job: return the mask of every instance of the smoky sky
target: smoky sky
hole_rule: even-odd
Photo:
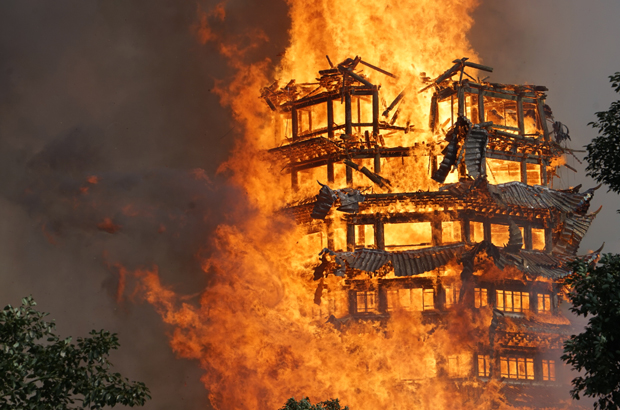
[[[244,193],[231,186],[216,169],[228,156],[239,130],[234,127],[229,110],[221,107],[213,90],[216,80],[225,86],[234,73],[212,44],[201,45],[192,27],[199,23],[199,13],[216,7],[216,2],[151,0],[147,1],[6,1],[0,6],[0,304],[18,304],[21,298],[32,293],[41,308],[57,320],[60,336],[85,336],[89,330],[103,328],[118,333],[122,347],[111,356],[116,369],[131,379],[146,382],[154,396],[144,409],[209,409],[207,393],[200,381],[202,371],[195,362],[176,359],[167,342],[167,329],[152,307],[134,300],[127,294],[118,302],[119,263],[129,269],[158,267],[163,282],[182,294],[194,296],[209,283],[209,274],[202,272],[199,258],[211,254],[211,234],[218,223],[229,222],[246,210]],[[288,19],[284,2],[230,1],[226,3],[226,18],[212,27],[223,39],[232,41],[255,29],[261,29],[270,40],[242,57],[249,63],[269,58],[275,63],[286,46]]]
[[[151,307],[129,297],[117,302],[118,271],[113,265],[120,262],[129,269],[157,266],[164,282],[183,294],[194,295],[209,282],[209,274],[201,271],[198,255],[209,255],[211,233],[218,223],[235,220],[234,212],[253,212],[244,206],[244,194],[226,182],[226,174],[216,174],[216,169],[228,156],[238,132],[228,109],[221,107],[213,90],[216,80],[225,85],[234,73],[212,42],[202,46],[191,29],[199,22],[199,12],[214,9],[216,2],[176,0],[95,1],[89,0],[6,0],[0,3],[0,296],[2,307],[30,294],[57,320],[60,335],[84,336],[89,330],[104,328],[119,334],[122,348],[111,357],[117,370],[130,378],[147,382],[154,396],[144,409],[209,409],[207,394],[199,380],[202,372],[194,362],[176,359],[167,344],[168,329]],[[596,133],[586,125],[615,98],[606,77],[620,69],[620,56],[616,44],[620,31],[615,21],[620,11],[617,2],[535,1],[508,2],[487,0],[478,8],[470,38],[484,63],[494,67],[493,81],[547,85],[554,116],[569,126],[574,149],[585,145]],[[287,45],[288,15],[284,1],[229,0],[225,4],[226,17],[210,23],[221,39],[232,41],[259,29],[270,39],[242,57],[248,63],[270,59],[274,65]],[[605,204],[580,250],[595,249],[605,240],[607,251],[619,252],[617,196],[598,191],[591,209]],[[568,160],[581,174],[563,171],[560,186],[593,185],[576,161]]]
[[[547,103],[551,106],[555,118],[568,126],[572,140],[568,145],[574,149],[581,149],[597,135],[595,130],[586,124],[596,119],[594,113],[608,109],[611,102],[620,98],[611,88],[608,77],[620,69],[620,56],[617,40],[620,36],[620,28],[615,20],[620,14],[620,3],[613,1],[586,2],[570,0],[540,1],[527,0],[518,2],[506,1],[484,1],[474,14],[475,24],[469,37],[474,47],[487,65],[495,68],[491,81],[510,83],[524,83],[548,86]],[[589,211],[602,208],[581,245],[579,253],[597,249],[605,242],[604,252],[620,253],[620,215],[616,212],[620,207],[619,195],[608,192],[604,186],[596,192]],[[567,163],[579,171],[576,173],[564,167],[559,170],[561,178],[554,181],[556,189],[582,184],[585,189],[596,186],[596,182],[585,176],[584,153],[575,153],[582,164],[568,155]]]

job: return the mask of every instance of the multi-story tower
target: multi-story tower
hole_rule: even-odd
[[[559,373],[562,342],[572,329],[559,310],[563,277],[570,273],[565,263],[574,257],[581,241],[596,213],[587,213],[593,189],[579,193],[579,187],[554,191],[550,186],[562,156],[573,152],[561,144],[568,137],[565,126],[554,120],[545,100],[545,86],[495,84],[473,79],[465,69],[493,70],[463,59],[454,61],[454,66],[435,79],[423,77],[424,89],[403,91],[390,102],[381,100],[380,90],[360,69],[370,70],[377,75],[393,75],[356,57],[319,73],[316,84],[297,84],[293,81],[280,89],[276,84],[263,90],[263,97],[277,117],[275,148],[269,150],[291,174],[291,187],[296,199],[286,209],[304,226],[322,261],[314,272],[317,282],[330,275],[342,276],[343,292],[317,293],[315,315],[340,322],[344,318],[384,320],[397,310],[420,311],[425,321],[440,326],[445,317],[458,310],[486,311],[490,322],[487,336],[478,341],[473,351],[445,353],[424,373],[424,377],[446,377],[458,380],[503,380],[510,400],[526,402],[533,391],[539,390],[537,405],[550,405],[539,399],[555,387],[566,389],[567,379]],[[431,94],[427,128],[408,123],[406,98],[420,98],[421,93]]]

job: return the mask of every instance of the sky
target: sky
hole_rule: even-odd
[[[177,0],[136,0],[128,2],[81,0],[6,0],[0,3],[0,268],[0,305],[18,304],[21,298],[32,293],[41,308],[57,320],[60,335],[85,336],[89,330],[104,328],[119,334],[121,349],[111,356],[116,369],[131,379],[144,381],[150,386],[154,396],[144,409],[209,409],[207,394],[200,382],[201,370],[192,361],[176,359],[167,342],[168,329],[150,306],[126,295],[120,300],[116,292],[121,272],[115,263],[131,268],[157,265],[163,280],[181,293],[191,295],[208,284],[209,276],[202,273],[197,255],[210,252],[209,237],[229,206],[243,201],[243,194],[226,184],[226,176],[214,172],[226,158],[238,133],[227,109],[221,108],[212,90],[218,81],[226,81],[231,71],[212,44],[200,45],[191,28],[198,23],[198,8],[211,9],[217,2]],[[570,127],[571,147],[581,149],[596,133],[587,123],[594,120],[594,112],[606,109],[618,95],[613,93],[607,77],[620,69],[620,54],[618,50],[620,3],[615,1],[523,0],[518,2],[484,0],[474,14],[475,24],[468,37],[484,63],[495,68],[491,81],[546,85],[555,118]],[[227,20],[215,29],[229,39],[253,27],[262,28],[270,39],[245,57],[248,62],[269,58],[276,63],[287,44],[288,16],[285,2],[232,0],[226,2]],[[620,221],[618,197],[602,188],[597,192],[590,209],[604,205],[581,246],[582,253],[606,243],[605,252],[620,252]],[[580,172],[564,170],[558,188],[583,184],[584,189],[597,185],[583,174],[584,165],[571,158],[567,162]]]

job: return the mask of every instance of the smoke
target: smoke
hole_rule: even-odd
[[[484,1],[473,15],[475,23],[470,34],[472,44],[486,64],[495,68],[490,81],[510,83],[524,83],[544,85],[549,88],[547,103],[551,106],[555,119],[569,126],[572,141],[568,145],[574,149],[583,149],[597,133],[586,124],[595,120],[594,112],[607,110],[611,102],[618,99],[618,95],[612,91],[607,77],[620,69],[620,60],[615,39],[620,35],[620,30],[614,18],[620,11],[618,2],[606,1],[591,3],[558,0],[542,2],[528,0],[520,2],[502,2]],[[591,212],[603,204],[603,208],[594,221],[579,250],[580,255],[597,248],[605,241],[605,252],[620,253],[620,218],[616,212],[618,200],[617,194],[607,193],[603,187],[596,192],[591,205]],[[555,187],[565,188],[582,184],[585,190],[598,184],[585,176],[584,153],[575,153],[582,163],[571,157],[567,157],[567,163],[579,172],[576,173],[564,167],[561,171],[561,178],[554,181]]]
[[[202,270],[199,259],[208,257],[213,250],[210,239],[216,225],[250,211],[245,204],[245,193],[227,184],[227,176],[214,173],[227,156],[239,132],[213,90],[230,82],[229,64],[211,44],[202,45],[197,35],[201,11],[215,9],[215,2],[174,1],[163,0],[122,2],[68,1],[3,2],[0,8],[0,196],[0,267],[0,302],[17,304],[22,297],[32,293],[41,308],[57,320],[60,335],[85,336],[89,330],[103,328],[119,333],[122,348],[111,357],[117,371],[132,379],[146,382],[154,396],[144,409],[209,409],[200,369],[192,362],[176,359],[168,346],[167,330],[152,307],[126,300],[132,295],[118,295],[117,288],[123,277],[121,265],[128,269],[157,266],[164,281],[182,294],[193,295],[211,280]],[[288,22],[284,3],[226,2],[226,22],[213,26],[214,34],[236,39],[260,28],[267,41],[241,56],[245,62],[276,60],[285,45]]]

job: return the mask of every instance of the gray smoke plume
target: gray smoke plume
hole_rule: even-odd
[[[483,1],[473,16],[475,23],[469,37],[486,64],[495,68],[490,81],[507,83],[544,85],[549,88],[547,103],[551,106],[555,119],[569,126],[571,139],[568,145],[574,149],[582,149],[596,135],[596,131],[586,125],[595,119],[594,112],[608,109],[611,102],[617,100],[620,96],[612,91],[608,76],[620,70],[620,55],[617,51],[617,40],[620,36],[620,29],[615,18],[620,14],[620,4],[614,1],[584,2],[573,0],[555,0],[542,2],[531,0],[517,2],[493,1]],[[580,254],[596,249],[605,241],[605,252],[620,253],[620,216],[615,211],[620,208],[618,195],[606,192],[606,186],[595,192],[590,210],[594,211],[602,204],[603,208],[594,221],[579,250]],[[585,190],[598,184],[585,176],[585,163],[581,164],[569,156],[566,162],[579,172],[574,172],[564,167],[560,171],[561,178],[554,181],[555,187],[565,188],[582,184]],[[577,152],[577,157],[582,161],[585,154]]]
[[[115,369],[131,379],[146,382],[154,396],[144,409],[210,409],[206,390],[200,381],[202,370],[193,362],[176,359],[168,344],[168,330],[151,306],[117,293],[122,273],[118,263],[128,269],[157,266],[164,282],[183,294],[193,295],[209,284],[209,274],[202,271],[199,257],[211,254],[210,237],[215,226],[247,212],[243,194],[226,182],[226,175],[216,175],[216,168],[226,159],[238,133],[227,110],[221,107],[217,96],[210,92],[217,80],[225,86],[232,72],[212,44],[202,45],[195,32],[202,11],[214,9],[216,2],[156,0],[123,2],[26,0],[1,2],[0,11],[0,304],[18,304],[22,296],[33,294],[41,310],[52,313],[61,335],[84,336],[92,329],[104,328],[119,334],[121,347],[112,357]],[[286,45],[288,20],[284,3],[232,1],[225,3],[226,19],[215,21],[211,28],[222,38],[234,38],[259,26],[269,39],[243,57],[250,63],[268,58],[275,62]]]

